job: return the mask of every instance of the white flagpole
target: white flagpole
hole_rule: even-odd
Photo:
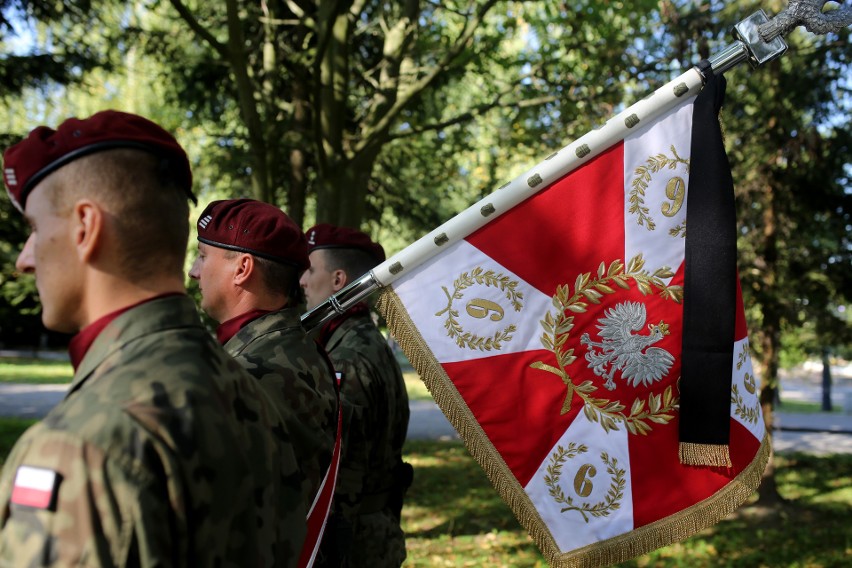
[[[385,287],[451,245],[463,239],[489,222],[626,138],[635,127],[651,122],[701,90],[705,79],[700,63],[609,120],[604,125],[574,141],[419,239],[302,316],[302,325],[308,331],[341,314],[379,288]],[[797,18],[798,23],[804,23],[800,15],[802,4],[824,3],[824,0],[791,0],[789,8],[770,21],[763,11],[758,11],[736,25],[733,30],[735,41],[707,61],[714,74],[720,74],[747,60],[755,67],[783,54],[788,46],[779,35],[796,27],[788,21],[790,17]],[[781,27],[773,25],[773,21],[783,16],[787,19]]]

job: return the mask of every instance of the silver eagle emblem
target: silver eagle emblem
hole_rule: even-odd
[[[613,376],[616,370],[621,370],[623,379],[629,382],[632,386],[649,385],[659,380],[668,373],[675,358],[665,349],[651,346],[670,333],[668,323],[648,324],[650,334],[646,335],[634,334],[644,327],[647,318],[645,305],[638,302],[624,302],[604,311],[604,317],[598,320],[600,343],[592,341],[588,333],[582,333],[580,343],[589,347],[585,357],[594,373],[607,380],[604,385],[608,390],[615,390]]]

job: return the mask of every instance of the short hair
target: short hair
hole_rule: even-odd
[[[268,292],[275,294],[283,294],[287,296],[288,306],[294,307],[303,301],[303,291],[299,282],[302,270],[295,266],[265,258],[249,253],[225,249],[225,259],[232,259],[241,254],[249,254],[253,257],[255,268],[258,272],[262,283]]]
[[[119,271],[125,278],[144,281],[147,275],[168,273],[183,274],[189,232],[189,206],[185,189],[179,184],[177,176],[169,170],[167,164],[152,154],[141,150],[120,148],[102,151],[77,159],[66,166],[69,175],[66,183],[60,188],[53,185],[49,198],[54,210],[65,211],[79,199],[92,197],[115,219]]]
[[[361,249],[351,248],[330,247],[316,250],[325,250],[326,268],[330,271],[339,270],[343,270],[347,277],[347,283],[352,283],[375,267],[378,264],[376,258],[368,252]]]

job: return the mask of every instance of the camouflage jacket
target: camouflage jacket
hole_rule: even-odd
[[[301,479],[283,422],[258,383],[218,346],[200,322],[194,303],[187,296],[173,296],[146,302],[120,315],[101,331],[77,369],[67,396],[43,420],[26,431],[12,451],[0,477],[0,566],[110,566],[123,567],[294,566],[304,539],[306,514],[301,497]],[[23,506],[11,493],[20,488],[20,473],[29,471],[55,472],[51,503],[43,507]]]
[[[287,309],[267,314],[251,322],[225,343],[224,348],[252,375],[258,379],[275,404],[285,421],[293,444],[299,466],[305,478],[304,494],[306,506],[310,507],[330,461],[336,432],[337,391],[335,378],[326,354],[316,341],[308,337],[301,325],[299,315],[295,309]]]
[[[333,332],[325,345],[336,371],[343,373],[342,397],[346,419],[346,427],[337,488],[335,492],[335,510],[349,518],[360,513],[375,512],[377,502],[381,504],[394,482],[393,472],[400,462],[409,420],[409,407],[407,393],[400,368],[385,339],[373,323],[369,314],[348,316]]]

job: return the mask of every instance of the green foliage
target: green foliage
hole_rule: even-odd
[[[751,333],[751,346],[767,388],[774,389],[778,364],[792,364],[804,356],[817,354],[826,346],[842,350],[852,345],[852,326],[845,311],[852,303],[849,293],[852,288],[852,197],[849,158],[852,153],[852,129],[848,90],[849,63],[852,56],[849,29],[819,37],[798,29],[786,37],[790,49],[783,57],[752,71],[745,65],[727,73],[728,86],[722,119],[737,195],[739,268]],[[694,2],[670,2],[665,16],[678,25],[667,27],[671,46],[695,46],[684,51],[690,56],[703,45],[711,48],[729,42],[719,21],[733,22],[762,7],[771,13],[782,10],[784,2],[746,2],[730,3],[712,2],[699,6]]]
[[[0,42],[22,31],[21,13],[27,17],[34,43],[31,61],[0,59],[19,98],[8,94],[0,118],[14,137],[34,126],[110,107],[145,114],[174,131],[190,153],[202,206],[214,198],[252,196],[280,204],[304,227],[320,220],[363,227],[394,253],[683,69],[729,43],[729,26],[760,6],[772,14],[783,8],[784,2],[671,1],[535,3],[504,0],[439,2],[244,2],[69,0],[58,2],[0,1]],[[740,208],[740,269],[755,355],[772,386],[773,367],[819,351],[827,343],[838,353],[852,349],[848,294],[852,287],[850,181],[849,30],[821,38],[798,30],[789,36],[789,54],[753,72],[744,65],[728,73],[729,87],[723,118]],[[0,290],[7,303],[0,310],[4,322],[18,321],[12,311],[37,311],[32,280],[13,278],[12,263],[22,236],[13,232],[3,240]],[[64,76],[50,72],[59,66],[68,70]]]

